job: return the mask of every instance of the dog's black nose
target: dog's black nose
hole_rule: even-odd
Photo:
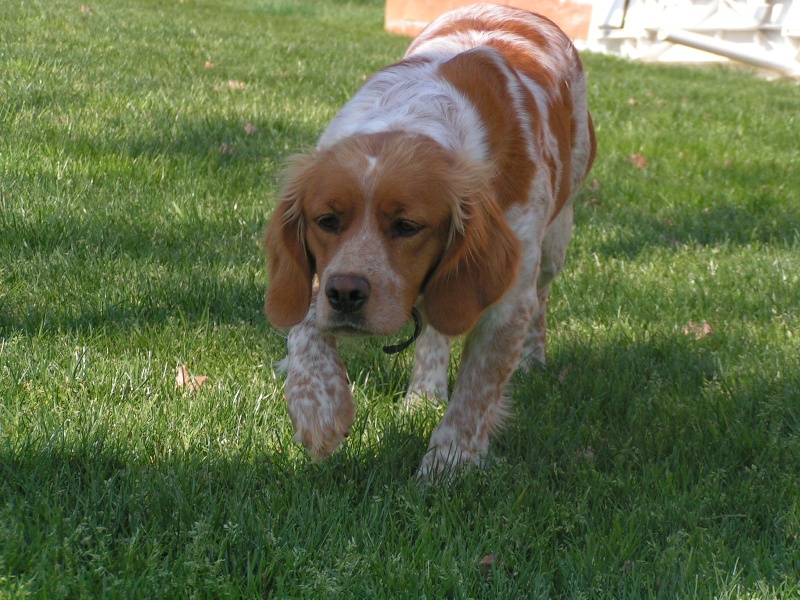
[[[370,285],[368,281],[362,277],[354,276],[334,276],[329,279],[325,287],[325,293],[332,308],[340,312],[345,313],[353,312],[360,309],[366,302],[370,294]]]

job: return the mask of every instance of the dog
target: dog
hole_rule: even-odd
[[[588,109],[584,68],[570,39],[549,19],[520,9],[478,3],[443,15],[431,23],[411,44],[403,59],[371,76],[330,123],[313,150],[289,159],[282,191],[265,236],[270,276],[264,311],[274,327],[289,328],[286,397],[296,437],[316,460],[329,456],[349,432],[355,412],[345,368],[335,346],[338,336],[384,336],[393,334],[412,319],[423,329],[416,343],[407,404],[426,398],[447,402],[447,410],[433,433],[417,475],[427,480],[484,461],[492,434],[508,415],[503,391],[514,370],[545,362],[547,304],[552,281],[562,269],[573,226],[573,202],[596,157],[596,137]],[[460,367],[451,396],[447,393],[451,338],[466,335]]]

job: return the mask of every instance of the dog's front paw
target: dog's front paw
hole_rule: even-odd
[[[350,391],[346,384],[332,394],[330,389],[321,393],[319,386],[304,380],[298,381],[292,386],[287,378],[286,395],[289,413],[295,432],[293,440],[303,445],[315,461],[320,461],[330,456],[348,435],[355,416],[355,408]]]
[[[289,413],[295,432],[294,440],[302,444],[316,462],[331,455],[348,434],[355,417],[355,410],[345,368],[337,351],[334,337],[322,334],[314,328],[301,325],[290,332],[288,343],[289,352],[285,395]]]

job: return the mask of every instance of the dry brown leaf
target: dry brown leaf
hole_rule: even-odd
[[[186,365],[180,365],[177,367],[176,386],[179,387],[184,387],[190,379],[190,376]]]
[[[244,125],[244,130],[247,135],[251,135],[257,131],[257,127],[250,123],[248,123]]]
[[[190,392],[194,393],[208,380],[207,376],[203,375],[193,376],[190,374],[186,365],[179,365],[177,368],[176,383],[176,387],[181,388],[188,388]]]
[[[491,572],[491,568],[496,562],[496,557],[493,555],[487,555],[478,561],[478,566],[483,576],[487,576]]]
[[[90,14],[94,12],[93,8],[87,5],[81,5],[80,8],[80,12],[88,14]]]
[[[628,100],[628,104],[632,106],[634,106],[638,104],[638,101],[634,98],[629,98]]]
[[[628,159],[631,164],[638,169],[644,169],[648,166],[648,162],[645,156],[639,153],[633,153],[628,156]]]
[[[697,323],[691,320],[682,330],[685,336],[693,335],[697,341],[713,333],[713,328],[705,319],[701,323]]]
[[[206,69],[211,69],[215,67],[214,61],[208,60],[206,62],[205,60],[204,67]]]

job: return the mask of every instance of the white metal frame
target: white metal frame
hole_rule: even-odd
[[[637,59],[667,62],[687,62],[733,60],[750,64],[785,76],[800,78],[800,0],[596,0],[587,44],[589,48]]]

